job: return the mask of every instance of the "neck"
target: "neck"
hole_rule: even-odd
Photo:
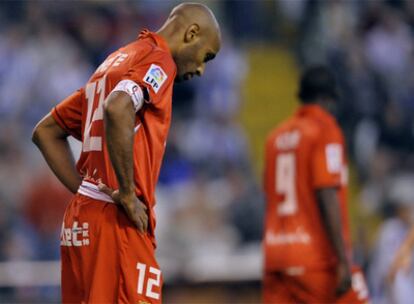
[[[322,98],[317,98],[319,99],[315,99],[308,102],[303,102],[302,105],[317,105],[321,107],[326,110],[330,110],[329,109],[331,106],[332,102],[329,100]]]
[[[307,105],[312,106],[310,105],[315,105],[319,106],[326,111],[333,113],[334,105],[332,101],[331,100],[323,99],[316,99],[311,102],[303,103],[301,104],[305,106]]]
[[[176,31],[174,24],[173,26],[173,22],[166,22],[157,32],[157,34],[161,36],[166,42],[170,50],[173,57],[175,58],[175,56],[177,49],[176,37],[177,29]]]
[[[318,99],[320,100],[317,100],[314,104],[318,105],[323,108],[323,109],[328,110],[329,106],[329,104],[326,100],[322,99]]]
[[[326,111],[332,114],[336,113],[335,112],[335,104],[332,99],[324,98],[320,98],[322,99],[318,99],[315,103],[316,104],[323,108]]]

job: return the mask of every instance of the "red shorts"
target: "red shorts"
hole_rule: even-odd
[[[263,303],[269,304],[278,303],[325,303],[362,304],[369,303],[368,296],[368,292],[362,272],[357,268],[353,269],[352,284],[352,288],[338,299],[335,295],[336,283],[336,276],[335,271],[317,271],[309,272],[299,275],[289,275],[282,272],[266,273],[263,282]]]
[[[154,248],[149,237],[145,234],[139,233],[136,228],[120,207],[112,203],[107,203],[77,194],[68,205],[65,213],[61,237],[62,283],[62,303],[134,303],[138,304],[155,303],[161,303],[162,276],[154,255]]]

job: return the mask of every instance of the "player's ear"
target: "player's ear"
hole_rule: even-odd
[[[184,41],[187,43],[194,41],[199,35],[200,31],[200,28],[198,24],[191,24],[187,29],[185,33]]]

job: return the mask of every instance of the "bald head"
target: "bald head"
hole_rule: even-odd
[[[220,31],[218,23],[214,15],[210,9],[206,6],[202,4],[196,3],[184,3],[175,7],[171,12],[168,18],[170,20],[176,18],[182,23],[182,26],[187,26],[193,24],[198,24],[203,31],[210,31],[215,34],[216,34],[219,39],[220,35]]]
[[[221,43],[221,35],[218,23],[213,13],[207,6],[197,3],[184,3],[175,7],[171,12],[167,20],[158,33],[166,39],[178,69],[177,80],[186,80],[190,79],[195,75],[201,76],[204,71],[206,62],[213,59],[220,49]]]

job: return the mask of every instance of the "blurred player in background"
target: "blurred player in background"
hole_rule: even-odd
[[[294,115],[271,132],[266,143],[265,168],[264,182],[267,201],[264,242],[265,263],[263,289],[263,303],[366,303],[368,294],[362,272],[352,268],[351,255],[351,241],[349,232],[346,200],[347,176],[347,165],[343,135],[335,119],[329,112],[333,107],[338,96],[334,76],[328,69],[322,66],[316,66],[306,70],[300,82],[299,97],[302,104]]]
[[[162,276],[154,256],[155,244],[154,234],[155,224],[154,208],[155,202],[154,194],[171,120],[172,92],[174,81],[187,80],[203,74],[206,62],[214,58],[220,47],[220,29],[213,14],[205,5],[188,3],[175,7],[163,27],[156,33],[143,30],[137,40],[121,48],[109,56],[98,68],[85,86],[74,93],[55,107],[35,128],[33,138],[52,170],[65,186],[76,194],[66,209],[61,236],[62,276],[62,300],[66,303],[161,303]],[[82,152],[76,168],[67,141],[69,134],[82,141]]]
[[[389,285],[393,302],[397,304],[404,303],[409,303],[413,301],[413,297],[414,291],[413,292],[414,272],[413,262],[414,248],[414,226],[412,226],[407,235],[404,241],[401,245],[396,253],[390,268],[389,271]],[[411,216],[411,213],[406,215]]]

